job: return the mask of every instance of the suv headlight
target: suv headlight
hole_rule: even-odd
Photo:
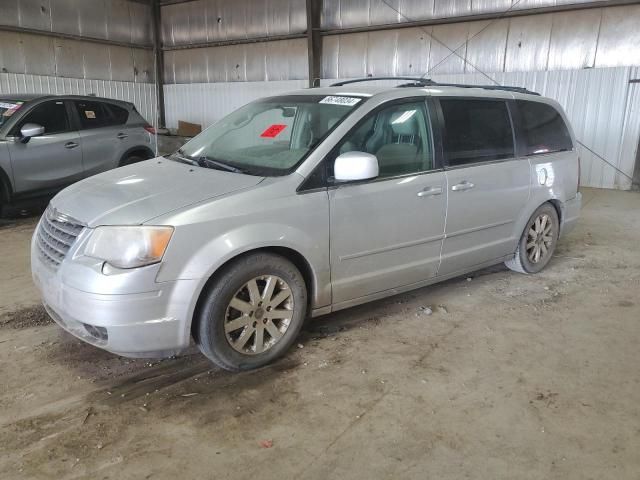
[[[144,266],[160,262],[165,252],[174,231],[173,227],[167,226],[101,226],[94,230],[85,247],[84,255],[102,260],[115,267],[124,269]]]

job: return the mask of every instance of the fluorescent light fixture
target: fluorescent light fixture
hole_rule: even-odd
[[[416,110],[408,110],[410,111],[406,111],[399,116],[396,120],[392,121],[392,124],[399,124],[404,123],[412,117],[416,112]]]

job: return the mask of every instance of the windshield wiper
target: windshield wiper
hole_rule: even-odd
[[[171,155],[179,161],[204,168],[209,168],[223,170],[238,173],[246,173],[246,171],[240,168],[232,166],[222,161],[205,156],[201,156],[196,159],[185,154],[183,150],[181,149]]]
[[[178,151],[173,153],[171,156],[175,158],[180,162],[196,166],[200,166],[199,162],[198,161],[187,156],[184,153],[180,148]]]
[[[232,166],[219,160],[214,159],[210,157],[204,156],[198,157],[197,164],[200,166],[206,168],[213,168],[220,169],[236,173],[244,173],[245,171],[240,168]]]

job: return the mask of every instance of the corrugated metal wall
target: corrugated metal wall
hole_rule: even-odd
[[[152,45],[151,9],[147,4],[125,0],[0,0],[0,25],[6,25],[27,28],[47,32],[52,32],[145,45]]]
[[[110,80],[147,83],[153,81],[154,67],[153,55],[151,50],[101,44],[22,33],[0,31],[0,72],[92,79]]]
[[[409,75],[490,72],[534,71],[640,65],[640,4],[499,19],[494,21],[477,21],[431,26],[323,36],[322,78],[337,78],[373,75]],[[232,3],[221,0],[199,0],[191,3],[163,6],[163,43],[170,46],[198,45],[208,41],[230,40],[273,35],[300,33],[305,30],[304,0],[238,0]],[[302,79],[307,77],[307,47],[305,38],[282,41],[168,51],[165,56],[165,83],[194,83]],[[399,22],[404,18],[379,0],[326,0],[323,19],[325,28]],[[503,0],[453,2],[405,0],[395,0],[394,7],[414,19],[469,15],[504,10],[512,4]],[[521,0],[513,9],[549,6],[567,2]],[[280,12],[279,21],[272,23],[276,12]]]
[[[386,0],[386,3],[381,0],[324,0],[322,27],[326,29],[334,29],[398,23],[421,20],[462,17],[490,13],[503,12],[508,9],[517,10],[550,7],[569,4],[591,3],[596,0],[444,0]]]
[[[155,124],[156,114],[156,107],[155,84],[118,81],[82,79],[8,73],[0,73],[0,94],[23,93],[40,93],[85,95],[94,94],[98,96],[123,100],[134,103],[139,111],[147,121]]]
[[[169,51],[165,52],[164,63],[164,82],[170,84],[228,82],[244,82],[306,79],[308,75],[307,54],[307,43],[305,39],[294,39],[257,43]]]
[[[305,0],[197,0],[186,3],[170,5],[162,7],[162,39],[165,46],[187,45],[215,41],[221,41],[302,33],[306,32],[306,19]]]
[[[148,48],[136,48],[136,44],[147,47],[152,43],[152,26],[150,5],[126,0],[0,0],[0,72],[72,78],[141,83],[153,82],[154,68],[152,51]],[[126,45],[110,45],[93,42],[82,38],[124,43]],[[10,29],[29,29],[25,31],[2,31],[3,25]],[[69,35],[74,38],[58,38],[55,34]]]
[[[323,55],[322,72],[324,78],[360,77],[370,75],[410,75],[488,72],[501,72],[536,71],[640,65],[640,5],[633,5],[501,19],[496,21],[477,21],[417,28],[410,28],[325,36],[323,40]]]

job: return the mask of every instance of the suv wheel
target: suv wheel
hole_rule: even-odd
[[[536,273],[542,270],[549,262],[555,250],[559,232],[559,222],[557,213],[554,207],[550,203],[545,203],[536,210],[529,220],[520,240],[513,259],[506,261],[505,265],[512,270],[522,273]]]
[[[121,161],[119,166],[121,167],[129,165],[140,162],[146,160],[146,158],[136,154],[134,154],[128,156],[122,160]]]
[[[249,370],[266,365],[285,353],[296,339],[306,316],[307,302],[307,291],[303,277],[294,265],[282,257],[268,253],[258,253],[245,256],[226,267],[205,292],[204,300],[194,319],[195,325],[193,331],[196,342],[203,354],[220,367],[233,371]]]

